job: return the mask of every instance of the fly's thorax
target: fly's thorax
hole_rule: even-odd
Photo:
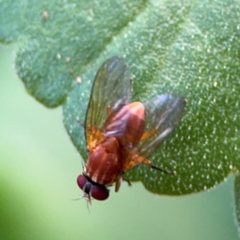
[[[85,174],[93,181],[99,184],[104,185],[110,185],[115,182],[121,171],[121,161],[119,161],[119,154],[118,152],[119,148],[119,144],[116,138],[110,138],[106,139],[90,152],[88,161],[87,162],[85,169]]]

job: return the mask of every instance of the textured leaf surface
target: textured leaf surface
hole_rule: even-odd
[[[28,92],[47,107],[63,106],[64,124],[77,150],[86,158],[86,150],[83,130],[78,121],[84,121],[92,83],[97,70],[104,60],[114,55],[122,56],[127,63],[133,77],[134,99],[144,101],[158,94],[168,92],[178,93],[187,99],[186,115],[176,132],[151,158],[155,165],[170,170],[177,170],[177,177],[168,176],[150,169],[146,166],[141,166],[128,173],[126,177],[132,181],[141,181],[149,191],[160,194],[179,195],[201,191],[212,187],[219,183],[231,173],[239,171],[240,140],[239,136],[240,122],[240,67],[240,23],[240,2],[235,0],[201,1],[104,1],[82,1],[76,2],[66,1],[59,3],[51,1],[20,1],[12,2],[0,0],[0,41],[7,42],[20,41],[20,46],[16,59],[16,68]]]

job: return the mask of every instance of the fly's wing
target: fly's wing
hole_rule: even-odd
[[[183,97],[172,94],[166,94],[159,95],[144,104],[145,108],[145,132],[142,137],[137,147],[133,151],[139,155],[145,157],[149,156],[155,149],[158,146],[172,133],[180,121],[182,117],[186,101]]]
[[[91,93],[90,99],[86,116],[85,121],[85,135],[88,146],[95,145],[92,141],[99,142],[102,137],[102,128],[110,113],[116,111],[124,105],[129,103],[131,95],[131,81],[130,74],[128,70],[127,66],[123,59],[118,57],[112,57],[104,62],[96,74]]]

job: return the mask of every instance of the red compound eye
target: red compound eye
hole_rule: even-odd
[[[105,186],[95,183],[85,176],[83,175],[79,175],[77,179],[78,186],[87,194],[97,200],[103,200],[107,199],[109,195],[109,191]]]
[[[83,191],[86,184],[88,181],[85,177],[86,176],[80,175],[79,175],[77,179],[77,183],[79,187],[80,187]]]

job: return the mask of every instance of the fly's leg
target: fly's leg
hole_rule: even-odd
[[[153,165],[149,166],[153,169],[155,169],[169,175],[173,175],[173,176],[177,175],[177,172],[175,171],[171,171],[164,169],[161,168]]]
[[[121,184],[122,180],[127,182],[129,186],[131,186],[131,182],[130,181],[126,179],[121,177],[122,176],[119,176],[116,181],[115,188],[115,192],[118,192],[119,189]]]
[[[132,169],[140,164],[144,164],[150,166],[150,168],[157,170],[169,175],[175,175],[177,174],[176,171],[171,171],[163,169],[154,165],[153,165],[151,161],[143,157],[136,154],[132,154],[129,156],[125,158],[128,159],[127,163],[122,167],[123,173],[124,173]],[[129,181],[126,182],[130,183]],[[126,180],[125,178],[124,180]]]
[[[77,122],[83,127],[84,127],[84,122],[80,121],[82,120],[76,119]]]
[[[119,176],[116,181],[115,188],[115,192],[119,192],[118,191],[121,185],[122,178],[123,177]]]
[[[132,186],[131,182],[127,179],[126,178],[122,178],[123,181],[126,181],[129,187]]]
[[[177,174],[176,171],[171,171],[163,169],[159,167],[153,165],[151,161],[147,159],[143,159],[142,163],[150,166],[150,168],[157,170],[169,175],[175,175]]]

